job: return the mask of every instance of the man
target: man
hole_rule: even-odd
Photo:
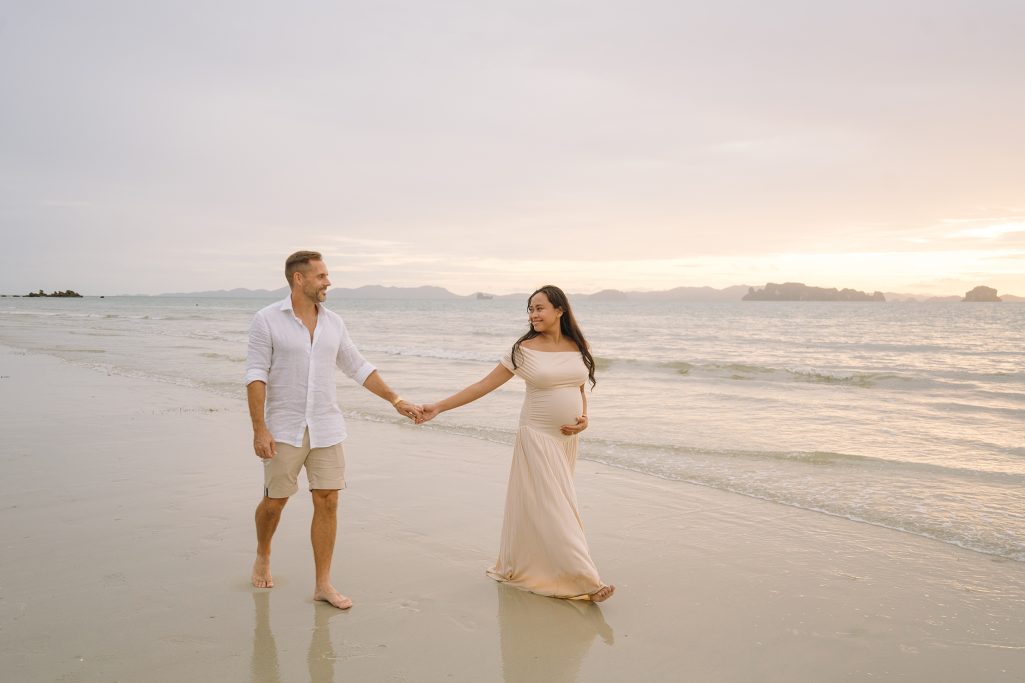
[[[344,456],[341,442],[346,438],[345,423],[337,403],[334,369],[336,364],[349,377],[394,406],[398,413],[417,421],[422,415],[421,408],[404,400],[389,388],[374,367],[364,359],[353,343],[340,316],[322,306],[331,283],[322,256],[316,252],[300,250],[287,258],[285,272],[290,288],[289,298],[261,309],[255,316],[250,330],[245,380],[254,433],[254,450],[264,464],[264,496],[256,509],[257,553],[252,573],[252,585],[258,588],[274,587],[270,566],[271,541],[288,498],[297,491],[298,471],[305,466],[314,506],[311,534],[316,573],[314,599],[346,610],[353,602],[333,587],[330,574],[336,532],[338,491],[344,487]]]

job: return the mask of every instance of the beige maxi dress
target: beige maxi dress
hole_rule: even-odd
[[[517,354],[517,368],[513,368],[509,352],[500,360],[506,368],[526,381],[526,394],[520,417],[509,478],[499,553],[496,564],[486,572],[492,579],[541,595],[564,598],[584,598],[603,586],[591,557],[578,511],[573,480],[579,435],[566,436],[559,431],[562,425],[573,424],[582,413],[580,386],[587,381],[587,370],[579,352],[541,352],[521,347]]]

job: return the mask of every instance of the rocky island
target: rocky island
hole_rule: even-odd
[[[46,293],[41,289],[36,292],[30,293],[24,296],[31,298],[34,297],[50,297],[73,298],[82,298],[84,296],[72,290],[56,291],[49,294]]]
[[[843,289],[814,287],[799,283],[790,282],[781,284],[769,283],[763,288],[759,289],[750,286],[748,293],[741,298],[745,301],[830,301],[853,302],[859,301],[876,302],[886,302],[885,295],[881,292],[877,291],[871,294],[847,288]]]
[[[1002,300],[997,294],[997,290],[990,287],[980,285],[967,292],[961,301],[966,302],[1002,302]]]

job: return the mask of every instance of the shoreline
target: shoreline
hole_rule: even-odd
[[[0,539],[0,633],[7,644],[0,665],[16,680],[333,680],[532,680],[543,672],[552,680],[736,680],[829,681],[871,676],[909,680],[1019,680],[1025,673],[1025,565],[881,527],[694,484],[658,478],[588,460],[578,462],[576,487],[593,558],[618,593],[600,606],[541,598],[498,585],[483,575],[497,549],[510,447],[409,425],[350,420],[346,448],[348,488],[342,492],[334,573],[336,585],[356,602],[350,613],[313,603],[309,538],[310,498],[300,490],[285,512],[274,546],[275,590],[256,590],[247,583],[253,548],[252,514],[262,486],[243,402],[182,386],[97,372],[42,355],[0,346],[0,397],[8,435]]]

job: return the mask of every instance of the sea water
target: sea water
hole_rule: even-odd
[[[694,303],[656,302],[597,302],[581,298],[574,307],[598,363],[597,388],[588,392],[590,425],[581,438],[581,457],[657,477],[695,483],[916,534],[1004,558],[1025,560],[1025,304],[760,302]],[[0,344],[51,355],[104,372],[175,383],[242,400],[247,334],[252,314],[271,300],[233,298],[110,297],[77,299],[0,298]],[[485,376],[527,326],[525,301],[464,299],[415,301],[331,299],[327,306],[341,314],[361,351],[403,397],[422,403],[441,398]],[[523,384],[516,378],[491,395],[420,427],[512,444]],[[403,421],[387,404],[338,373],[339,399],[348,420]]]

